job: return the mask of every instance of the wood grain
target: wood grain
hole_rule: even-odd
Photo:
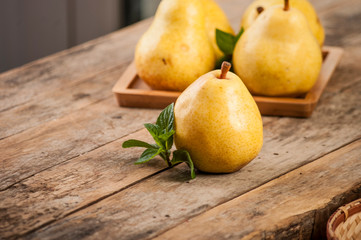
[[[153,237],[230,200],[241,196],[278,177],[313,161],[360,138],[361,122],[361,73],[359,65],[361,55],[359,26],[361,15],[358,0],[341,1],[337,0],[315,1],[327,33],[326,44],[345,47],[345,55],[325,91],[311,119],[263,118],[265,125],[265,145],[259,157],[239,172],[227,175],[210,175],[199,173],[197,179],[189,182],[189,169],[183,164],[173,169],[159,172],[164,167],[158,160],[151,165],[135,166],[131,163],[138,157],[141,150],[121,150],[118,146],[125,136],[142,128],[142,123],[154,121],[159,111],[118,108],[112,98],[100,99],[108,95],[105,84],[102,90],[91,92],[92,97],[83,104],[73,106],[70,100],[72,88],[79,85],[91,87],[94,81],[105,75],[107,84],[116,68],[124,66],[132,59],[132,50],[137,38],[146,28],[148,21],[72,49],[0,75],[0,118],[7,121],[19,114],[16,110],[26,106],[28,101],[53,108],[35,112],[33,116],[40,122],[21,123],[28,118],[18,122],[21,126],[10,136],[0,141],[1,158],[0,163],[0,219],[5,221],[0,221],[0,238],[15,238],[22,234],[24,239],[69,239],[92,238],[142,239]],[[325,209],[315,212],[314,221],[307,221],[309,215],[298,215],[305,222],[302,232],[308,234],[314,224],[315,239],[320,231],[314,223],[325,221],[332,208],[325,204]],[[226,9],[234,25],[238,23],[243,1],[226,0],[220,2]],[[57,104],[45,103],[54,89],[63,91]],[[141,139],[148,138],[144,130],[131,135]],[[347,200],[347,188],[343,193],[334,205]],[[250,231],[248,237],[264,236],[262,231]],[[55,118],[40,116],[55,113],[58,105],[61,111]],[[30,118],[33,112],[30,108],[22,113]],[[288,234],[294,230],[289,226],[284,232]],[[9,116],[1,116],[13,110]],[[361,169],[356,165],[353,171]],[[276,227],[268,230],[271,234]],[[295,233],[301,232],[296,228]]]
[[[265,146],[259,158],[250,165],[248,169],[235,174],[229,179],[229,175],[217,176],[200,175],[203,183],[194,188],[191,192],[198,192],[200,188],[217,183],[219,189],[226,185],[228,189],[219,193],[223,198],[212,196],[219,202],[214,202],[207,207],[214,206],[228,198],[232,198],[267,181],[287,171],[314,159],[360,136],[359,132],[352,131],[352,129],[360,127],[359,115],[361,110],[358,92],[361,86],[356,87],[350,86],[340,94],[327,94],[327,98],[322,101],[328,101],[327,105],[320,105],[320,108],[310,120],[282,118],[265,118]],[[94,188],[103,193],[100,189],[104,184],[109,192],[116,192],[122,189],[119,184],[113,184],[117,180],[116,171],[109,175],[109,169],[113,168],[106,164],[101,168],[96,168],[99,164],[92,152],[82,155],[79,160],[73,160],[40,173],[25,181],[15,185],[4,192],[3,199],[7,199],[11,195],[20,200],[14,205],[8,204],[7,211],[12,213],[11,222],[16,224],[9,224],[13,227],[6,228],[6,233],[24,233],[57,219],[61,219],[65,214],[81,208],[102,198],[100,194],[89,195],[89,190]],[[182,168],[177,172],[173,172],[166,177],[162,176],[155,179],[147,186],[152,190],[159,181],[168,188],[175,187],[172,178],[181,180],[176,184],[182,186],[182,181],[186,181],[189,176],[187,168]],[[196,213],[195,209],[200,208],[200,213],[208,208],[201,209],[202,203],[197,201],[199,195],[195,195],[190,199],[196,202],[186,210]],[[351,95],[358,105],[345,107],[338,103],[342,100]],[[121,154],[134,160],[141,153],[130,151],[125,155],[124,149]],[[114,151],[116,147],[110,147],[106,145],[98,149],[103,154]],[[78,168],[80,159],[87,159],[91,167]],[[55,195],[52,188],[43,187],[44,178],[49,185],[58,186]],[[248,182],[241,188],[233,180],[238,179]],[[47,198],[42,198],[35,194],[33,189],[37,189]],[[97,173],[93,181],[78,176],[91,176]],[[147,173],[151,175],[159,170],[151,167]],[[71,198],[66,198],[67,194],[71,196],[76,195],[76,202]],[[61,181],[64,193],[58,185]],[[143,131],[139,138],[143,139],[144,135]],[[347,123],[347,128],[340,127]],[[170,205],[167,212],[172,212]],[[349,116],[345,114],[354,110]],[[185,215],[180,217],[186,217],[188,212],[184,212]],[[59,201],[64,206],[59,207]],[[80,169],[74,173],[73,169]],[[208,197],[205,201],[212,201]],[[43,206],[47,206],[46,213]],[[313,129],[322,129],[317,132]],[[36,219],[36,224],[31,220]],[[34,217],[40,215],[44,217]],[[59,197],[62,201],[57,200]],[[307,149],[307,153],[303,152]]]
[[[4,191],[0,192],[0,229],[0,237],[15,237],[37,228],[43,225],[65,216],[73,212],[122,190],[129,186],[166,168],[166,164],[160,159],[153,160],[148,165],[136,165],[132,164],[137,160],[136,156],[140,156],[143,150],[138,148],[125,151],[121,146],[124,141],[130,139],[139,139],[149,142],[154,142],[150,135],[143,129],[95,150],[87,154],[77,157],[58,166],[39,173],[34,176],[19,183]],[[15,204],[12,199],[17,199]]]
[[[113,98],[110,98],[74,112],[62,118],[54,120],[35,128],[30,129],[21,133],[0,141],[0,152],[2,153],[0,179],[0,190],[4,190],[15,183],[46,169],[83,154],[109,143],[143,127],[143,122],[154,122],[160,110],[149,110],[139,111],[135,109],[126,109],[117,107]]]
[[[46,91],[42,93],[41,100],[39,96],[35,99],[9,109],[6,113],[0,114],[0,140],[13,135],[14,135],[23,131],[43,124],[50,121],[60,118],[69,113],[73,112],[107,98],[111,98],[111,94],[109,91],[115,79],[124,72],[124,67],[118,66],[113,69],[78,80],[71,83],[65,88],[61,88],[56,91]]]
[[[48,119],[52,119],[63,114],[67,114],[69,111],[57,111],[57,108],[70,105],[66,97],[63,103],[60,94],[57,99],[58,103],[58,107],[50,107],[47,99],[49,96],[48,88],[57,87],[52,82],[59,78],[61,83],[59,90],[64,91],[70,90],[73,91],[72,87],[77,85],[78,80],[82,82],[89,77],[92,81],[94,76],[101,78],[108,71],[112,71],[116,65],[111,65],[111,67],[104,69],[102,64],[110,63],[119,64],[120,69],[127,65],[127,59],[120,61],[108,54],[109,47],[119,43],[119,48],[129,48],[125,40],[134,41],[136,36],[140,36],[139,31],[143,32],[151,20],[146,21],[122,30],[122,33],[116,32],[105,37],[98,39],[34,62],[0,75],[0,96],[3,89],[4,94],[0,99],[0,106],[5,106],[3,110],[7,113],[1,115],[5,118],[0,119],[0,139],[22,131],[30,127],[41,124]],[[244,1],[236,4],[232,1],[221,1],[220,3],[227,12],[229,16],[239,16],[240,14],[250,1]],[[25,95],[31,94],[30,101],[26,101],[22,104],[17,102],[24,97],[21,91],[23,87]],[[15,100],[8,97],[12,90],[16,91],[20,91]],[[129,51],[125,52],[122,50],[122,55],[130,54],[129,59],[132,58],[133,53]],[[332,1],[322,1],[322,6],[328,6]],[[65,62],[71,66],[63,64],[68,53],[71,56]],[[35,109],[30,103],[37,102]],[[241,11],[234,11],[234,5]],[[41,84],[31,82],[37,79]],[[21,121],[24,118],[30,119],[30,121]],[[9,108],[13,111],[8,112],[4,110]],[[14,109],[11,109],[17,104],[21,104]],[[8,119],[13,119],[17,122],[8,121]],[[84,96],[80,92],[78,96]],[[6,107],[9,103],[12,107]],[[90,100],[91,96],[85,100]],[[97,57],[89,57],[93,55]],[[131,35],[126,37],[126,34]]]
[[[266,184],[250,192],[212,209],[207,212],[187,221],[164,234],[159,235],[156,239],[276,239],[320,239],[321,235],[325,239],[326,227],[326,221],[318,222],[315,218],[317,212],[327,211],[331,213],[336,210],[335,206],[339,206],[361,197],[361,177],[360,173],[361,165],[359,158],[361,151],[361,139],[349,145],[327,155],[312,163],[306,165]],[[312,231],[317,229],[318,232]],[[316,234],[318,238],[314,238]]]
[[[95,74],[122,64],[125,65],[131,61],[137,40],[151,22],[147,20],[132,26],[97,39],[39,60],[1,74],[0,77],[0,112],[38,98],[39,94],[46,92],[50,92],[64,87],[68,84],[72,82]]]
[[[359,102],[356,106],[339,105],[340,100],[352,96],[358,99],[361,97],[357,94],[361,86],[351,87],[337,95],[329,96],[328,104],[321,104],[313,116],[309,119],[300,119],[280,118],[275,121],[268,122],[264,129],[265,137],[265,144],[258,158],[237,173],[225,175],[210,175],[199,173],[194,181],[188,182],[189,174],[189,169],[185,165],[163,172],[122,191],[93,205],[72,214],[31,234],[28,238],[46,238],[61,239],[69,236],[93,239],[106,234],[109,238],[130,239],[142,239],[154,236],[216,206],[258,187],[290,171],[315,160],[327,153],[361,137],[361,133],[351,130],[360,127],[360,121],[361,107]],[[353,107],[357,108],[349,113]],[[76,194],[82,194],[80,190]]]

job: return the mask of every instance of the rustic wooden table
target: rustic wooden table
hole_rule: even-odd
[[[147,239],[151,238],[166,239],[277,239],[320,238],[325,236],[325,224],[329,216],[338,206],[361,197],[361,0],[313,0],[314,5],[326,30],[326,45],[343,47],[345,52],[311,118],[264,117],[264,146],[259,156],[244,168],[234,174],[216,175],[198,173],[195,180],[189,180],[189,169],[183,164],[168,170],[161,159],[142,166],[133,164],[143,149],[121,149],[121,143],[130,138],[152,140],[143,127],[144,122],[154,122],[160,110],[119,108],[110,90],[132,59],[136,42],[152,21],[147,20],[98,39],[9,71],[0,74],[0,239],[14,238],[37,239]],[[236,30],[244,8],[251,1],[233,0],[218,1],[228,15]]]

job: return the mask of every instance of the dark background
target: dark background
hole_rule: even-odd
[[[0,0],[0,73],[12,68],[17,67],[34,60],[74,46],[117,30],[145,18],[151,17],[154,13],[160,1],[161,0],[50,0]]]

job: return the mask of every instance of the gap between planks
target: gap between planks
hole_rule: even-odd
[[[91,41],[75,47],[71,49],[66,50],[62,52],[57,53],[46,58],[35,61],[34,64],[36,64],[39,62],[44,62],[49,61],[54,58],[56,58],[60,56],[67,55],[64,53],[70,54],[75,51],[88,48],[88,47],[98,43],[101,43],[112,37],[112,35],[117,35],[119,31],[112,33],[103,37],[101,37],[102,41],[96,39]],[[96,75],[103,72],[110,70],[117,67],[121,65],[123,65],[123,63],[117,66],[113,67],[111,67],[108,69],[100,71],[95,73],[89,74],[90,75],[83,78],[86,78]],[[136,25],[149,24],[150,19],[148,19],[143,21],[136,24]],[[121,30],[126,30],[129,28],[136,28],[134,27],[130,26]],[[23,105],[24,103],[23,104],[19,104],[14,106],[13,107],[18,107]],[[246,5],[242,2],[241,6],[244,8]],[[41,95],[37,95],[37,98],[42,98]],[[69,83],[71,84],[67,84],[67,86],[71,86],[73,84]],[[66,89],[66,87],[61,87],[61,89]],[[5,109],[7,110],[12,109],[12,107],[10,108]],[[19,70],[23,69],[22,68],[21,66],[18,70]],[[7,136],[0,139],[0,140],[5,138],[9,136]],[[17,133],[19,133],[25,130],[25,129],[21,131]],[[13,135],[8,135],[11,136],[16,134],[11,134]],[[10,72],[12,71],[11,69]]]
[[[100,42],[99,43],[103,42],[102,41],[98,41],[94,40],[91,41],[75,47],[71,49],[66,50],[64,51],[70,54],[74,51],[76,51],[79,49],[77,48],[82,49],[87,48],[93,44]],[[103,72],[103,71],[107,71],[117,67],[116,65],[115,67],[111,67],[108,69],[100,71],[95,73],[89,74],[89,76],[84,77],[86,78],[96,75]],[[58,56],[64,56],[61,54],[65,54],[62,52],[55,54],[48,57],[49,59],[48,58],[49,62],[52,58],[60,57]],[[100,37],[104,40],[103,41],[106,41],[106,39],[111,38],[112,35],[116,35],[118,32],[119,31],[112,33],[103,37]],[[142,22],[147,22],[148,25],[149,19],[148,19],[138,23],[137,24],[137,25],[141,25],[143,24]],[[7,110],[11,109],[14,107],[18,107],[23,105],[24,103],[23,104],[19,104],[12,107],[5,109]],[[45,59],[37,60],[40,61],[46,61],[47,58],[43,58]],[[42,98],[41,95],[37,95],[37,98]],[[241,6],[244,7],[245,4],[242,2]],[[66,85],[64,88],[64,86],[60,88],[62,89],[66,89]],[[131,26],[124,29],[122,30],[127,30],[127,28],[132,28]],[[73,84],[69,83],[71,84],[67,84],[67,86],[71,86]],[[6,137],[1,138],[0,140],[5,138],[9,136],[6,136]],[[123,65],[123,64],[124,63],[120,64],[117,66]],[[8,135],[10,136],[15,135],[15,133],[11,135]],[[25,130],[25,129],[21,131],[17,133],[19,133]],[[34,64],[38,62],[36,60]],[[22,68],[18,69],[21,70],[21,69]]]
[[[170,169],[171,168],[164,168],[142,177],[121,188],[103,196],[73,210],[59,218],[49,221],[35,228],[30,230],[23,234],[19,235],[19,237],[23,237],[27,235],[35,232],[55,222],[65,218],[71,215],[87,208],[119,193],[144,181],[153,177]],[[313,163],[314,162],[339,152],[353,144],[358,143],[360,144],[361,138],[353,141],[349,143],[344,144],[344,145],[313,160],[305,164],[292,169],[289,171],[274,177],[266,181],[259,185],[253,187],[241,194],[232,198],[228,199],[209,209],[206,210],[211,212],[211,210],[236,199],[253,191],[259,188],[285,176],[304,167]],[[174,228],[169,228],[171,229],[166,229],[157,235],[161,235],[164,233],[169,231]],[[205,214],[202,212],[194,216],[193,215],[191,219],[196,218],[200,215]],[[188,219],[178,223],[182,224],[188,221]],[[143,131],[144,129],[140,130],[135,132]]]
[[[0,95],[1,99],[0,104],[2,109],[8,109],[12,106],[20,104],[36,98],[39,93],[55,89],[74,79],[79,78],[90,72],[96,72],[105,68],[117,65],[125,61],[130,61],[135,41],[142,32],[142,28],[147,26],[146,20],[142,22],[102,37],[104,39],[98,44],[91,44],[85,43],[57,55],[46,57],[38,62],[0,74]],[[93,40],[97,43],[98,39]]]
[[[104,69],[90,73],[75,79],[65,84],[60,86],[57,90],[65,90],[70,88],[82,82],[101,74],[114,71],[120,68],[124,68],[125,71],[126,66],[130,64],[130,60],[126,60],[123,62],[118,62],[120,63],[114,66],[108,67]],[[36,95],[36,97],[31,99],[30,101],[25,101],[15,105],[2,109],[0,109],[0,113],[4,113],[4,114],[8,111],[23,105],[29,104],[29,102],[33,101],[46,100],[47,95],[49,95],[50,91],[46,91]],[[0,140],[3,139],[5,138],[0,138]],[[1,80],[1,76],[0,74],[0,78]]]
[[[144,130],[144,127],[138,129],[126,134],[127,135],[122,136],[111,141],[107,142],[92,149],[88,151],[72,157],[63,161],[59,162],[55,164],[40,170],[37,172],[19,180],[8,186],[4,188],[0,189],[0,192],[5,191],[22,182],[28,179],[37,175],[38,174],[51,169],[81,156],[85,156],[88,154],[90,154],[100,148],[105,147],[110,144],[119,140],[125,139],[129,136],[142,131]],[[264,127],[272,123],[274,119],[270,119],[270,121],[266,121],[263,125]],[[91,104],[87,105],[89,106],[93,104],[96,104],[100,102],[109,100],[111,98],[105,98],[107,99],[100,100]],[[113,98],[113,97],[114,96],[110,97]]]
[[[0,136],[0,141],[12,136],[19,134],[25,131],[46,123],[58,118],[65,117],[73,112],[69,110],[78,111],[105,100],[109,99],[114,96],[109,92],[109,94],[102,94],[105,95],[97,99],[97,96],[89,95],[89,102],[77,108],[78,107],[72,108],[68,103],[64,108],[63,115],[56,115],[59,114],[56,103],[47,113],[50,117],[36,116],[31,118],[32,122],[35,118],[37,122],[32,124],[28,127],[21,128],[21,123],[13,126],[20,129],[14,130],[14,133],[7,134],[7,132],[4,132],[4,136]],[[121,70],[125,71],[125,64],[121,64],[100,71],[95,73],[92,73],[84,77],[80,78],[68,83],[64,86],[60,87],[56,92],[64,92],[70,88],[79,88],[78,84],[81,85],[92,82],[92,79],[96,79],[100,75],[104,75],[109,78],[113,73]],[[14,106],[6,110],[11,111],[3,114],[2,113],[3,118],[6,114],[12,114],[16,115],[19,108],[26,106],[39,106],[39,99],[33,100]],[[38,95],[41,99],[47,100],[46,102],[54,96],[51,92],[45,92]],[[90,90],[85,88],[86,89],[79,89],[79,93],[81,94],[87,90]],[[28,113],[33,115],[31,108]],[[63,98],[66,103],[66,97],[70,97],[67,96]],[[23,110],[20,114],[24,115]],[[77,100],[73,100],[75,104]],[[46,108],[50,108],[49,106],[45,106]],[[29,121],[25,123],[25,124],[29,124]],[[55,114],[50,114],[55,111]]]
[[[31,181],[25,181],[24,186],[18,186],[11,192],[0,194],[0,209],[1,207],[1,202],[5,201],[3,206],[7,206],[6,202],[9,193],[19,201],[16,208],[10,209],[2,218],[9,221],[1,227],[3,237],[10,237],[9,233],[12,232],[21,233],[17,225],[21,225],[28,224],[36,229],[50,224],[58,219],[62,216],[66,216],[83,209],[134,185],[138,182],[148,178],[161,172],[166,170],[165,164],[161,164],[156,161],[151,165],[154,167],[136,165],[126,156],[118,157],[123,150],[119,149],[122,142],[128,138],[138,138],[146,133],[145,128],[118,140],[110,145],[108,149],[102,150],[100,149],[93,151],[92,156],[81,156],[72,162],[68,162],[49,173],[40,173]],[[80,166],[86,169],[90,166],[86,163],[93,159],[103,166],[97,166],[107,169],[106,175],[116,174],[112,180],[114,181],[105,181],[110,187],[104,187],[104,183],[96,184],[88,183],[95,181],[99,183],[99,179],[104,178],[95,172],[89,177],[85,174],[78,174],[79,176],[69,178],[69,173],[74,174],[72,169],[76,169]],[[84,199],[83,204],[77,204],[77,207],[68,207],[64,210],[58,200],[63,196],[72,195],[75,188],[82,193],[78,195]],[[52,215],[49,221],[34,221],[34,218],[29,217],[34,215],[35,211],[37,216],[46,215]],[[50,196],[45,200],[41,197],[35,204],[30,203],[34,192],[35,195]],[[92,198],[93,194],[85,189],[96,188],[99,187],[96,191],[98,196]],[[30,195],[24,196],[21,189],[25,186]],[[48,210],[42,211],[47,208],[52,209],[56,208],[58,211],[53,211],[49,214]],[[26,209],[29,205],[33,205],[30,212]],[[79,183],[79,186],[74,188],[74,183],[73,181]],[[115,154],[107,154],[107,152],[114,150]],[[147,141],[152,137],[148,136],[143,140]],[[125,174],[125,173],[134,171],[138,171],[132,174]],[[7,215],[12,216],[11,220],[6,218]],[[14,210],[16,213],[18,218],[14,218]],[[43,186],[42,182],[51,183]],[[36,230],[32,229],[25,232],[32,232]],[[137,149],[132,151],[140,154]],[[113,158],[110,162],[106,159]],[[107,163],[102,163],[104,159]],[[94,162],[90,165],[95,166]],[[115,168],[115,171],[110,170]]]
[[[89,150],[89,151],[78,155],[70,158],[63,161],[50,166],[39,171],[22,179],[6,187],[7,188],[0,189],[0,193],[7,190],[15,185],[16,185],[24,181],[25,180],[35,176],[43,172],[51,169],[67,162],[79,157],[90,153],[98,149],[108,145],[119,140],[127,138],[128,136],[141,131],[144,129],[142,128],[141,128],[127,134],[111,141],[98,146],[93,149]]]
[[[69,216],[75,213],[87,208],[88,207],[98,203],[105,199],[109,198],[110,197],[139,183],[167,170],[171,168],[168,167],[163,169],[162,169],[142,178],[137,180],[132,183],[121,188],[120,189],[108,194],[85,205],[75,209],[72,211],[63,215],[62,217],[58,219],[54,219],[43,224],[25,233],[18,236],[13,236],[16,237],[23,237],[27,235],[35,232],[59,220]]]
[[[291,119],[287,119],[285,118],[282,120],[287,121],[283,124],[289,125],[288,122],[289,121],[291,121]],[[273,117],[269,123],[272,123],[276,121],[275,119],[274,121]],[[280,126],[279,124],[276,126],[281,127],[282,127],[282,125]],[[276,119],[281,120],[283,119],[278,119],[278,118]],[[269,119],[271,118],[266,118]],[[315,127],[317,127],[316,125]]]
[[[57,224],[54,227],[54,223],[53,225],[46,228],[45,232],[46,233],[43,232],[38,235],[36,235],[40,233],[38,232],[36,232],[35,235],[31,236],[30,237],[30,238],[36,236],[36,237],[43,236],[44,238],[44,233],[46,237],[47,236],[50,236],[46,234],[52,234],[56,232],[63,231],[60,229],[64,228],[64,224],[66,229],[67,227],[66,225],[68,221],[70,225],[71,224],[74,225],[74,222],[72,223],[70,222],[74,221],[75,221],[75,226],[77,221],[83,222],[85,216],[83,217],[81,216],[86,215],[91,215],[96,214],[94,215],[104,216],[104,214],[106,215],[107,211],[104,213],[102,210],[98,213],[97,210],[94,212],[93,213],[94,209],[100,209],[104,208],[104,206],[108,206],[110,203],[113,209],[114,207],[116,208],[110,211],[120,212],[119,211],[121,212],[122,207],[118,208],[114,206],[114,204],[121,205],[126,204],[125,209],[123,209],[123,211],[127,211],[126,209],[129,209],[129,206],[125,203],[124,203],[119,199],[121,199],[126,196],[128,196],[128,194],[132,195],[135,193],[129,193],[129,191],[126,192],[119,196],[114,195],[113,199],[109,199],[110,197],[107,199],[102,199],[102,203],[97,205],[98,206],[90,206],[89,205],[90,209],[89,208],[85,211],[82,211],[82,213],[78,213],[74,212],[75,216],[70,217],[70,219],[63,220],[59,219]],[[158,183],[162,185],[163,184],[164,186],[164,182],[159,182],[161,180],[155,175],[153,175],[152,178],[149,179],[148,183],[143,184],[142,188],[141,186],[140,188],[140,184],[138,184],[136,185],[138,189],[134,192],[142,191],[141,192],[145,190],[144,188],[149,189],[149,182],[152,182],[156,189],[151,190],[152,192],[156,190],[158,191],[162,191],[161,189],[157,189],[160,187],[155,186],[153,182],[158,182]],[[335,151],[334,152],[322,157],[323,158],[327,157],[331,155],[333,156],[335,152],[337,153],[338,151]],[[127,189],[131,192],[135,190],[133,185],[133,188],[129,188]],[[112,227],[113,226],[109,226],[110,229],[104,229],[105,232],[109,231]],[[116,225],[120,224],[120,222],[115,221],[114,225]],[[245,194],[243,193],[242,194],[235,196],[237,197],[242,196]],[[200,213],[201,214],[203,213],[201,212],[209,209],[207,209],[202,209]],[[88,226],[88,224],[89,223],[85,222],[81,224],[84,224]],[[71,228],[68,233],[69,234],[73,233],[72,232]],[[125,224],[127,223],[122,223],[122,226],[124,227],[126,226]],[[174,172],[175,173],[168,173],[174,176],[174,174],[178,174]],[[152,209],[156,206],[148,206]],[[112,216],[111,216],[106,217],[111,220]],[[101,218],[96,221],[98,221],[103,222]],[[261,187],[265,184],[260,184],[259,187]],[[121,218],[122,218],[126,217],[122,215],[121,214]],[[309,166],[309,164],[305,164],[304,166]],[[138,211],[147,211],[143,209]],[[342,147],[339,151],[342,151],[343,148]],[[147,193],[149,194],[150,193],[148,189]],[[117,216],[117,220],[120,217],[120,216]],[[143,219],[144,216],[139,216]],[[105,222],[103,223],[107,225],[107,222]],[[182,167],[183,170],[184,168],[184,166],[180,166]],[[74,229],[72,226],[73,230],[78,229],[76,228]],[[296,171],[300,168],[298,168],[294,171]],[[192,185],[188,185],[189,188]],[[145,201],[148,199],[142,199]],[[162,206],[166,208],[168,207],[166,206]],[[151,215],[147,217],[151,217],[153,215]],[[57,227],[57,225],[60,225],[60,227]],[[144,231],[147,231],[147,229],[144,229]],[[345,147],[352,145],[350,144]],[[200,214],[195,214],[197,215],[192,215],[195,216]],[[211,177],[213,176],[209,176],[207,178]],[[174,223],[177,225],[178,225],[178,223]],[[265,183],[268,184],[269,184],[269,182]],[[92,227],[96,227],[94,226],[89,226]],[[162,173],[166,173],[165,171]],[[197,181],[193,183],[197,183]],[[141,208],[140,206],[137,208]],[[183,222],[185,221],[181,221],[179,222]],[[320,158],[316,159],[319,160]],[[355,142],[354,140],[353,144]],[[255,188],[252,189],[255,190]],[[40,228],[39,231],[41,231]],[[166,174],[161,174],[164,175]],[[212,182],[207,182],[210,183]],[[177,186],[172,186],[175,187]],[[248,192],[250,191],[245,191]],[[225,201],[228,202],[230,201]],[[218,203],[217,206],[219,205]],[[51,229],[53,230],[48,230]],[[133,230],[136,231],[138,230]],[[100,234],[102,233],[97,233]]]
[[[302,177],[307,177],[308,172],[307,170],[313,169],[313,166],[319,167],[321,163],[334,160],[353,151],[359,150],[361,146],[361,138],[356,140],[309,163],[294,169],[271,180],[243,194],[218,205],[203,212],[178,224],[174,227],[165,230],[159,233],[150,239],[178,239],[189,239],[190,235],[188,233],[195,231],[197,235],[196,235],[195,239],[204,239],[203,233],[207,232],[209,236],[211,231],[210,229],[198,231],[204,226],[207,226],[207,222],[213,224],[217,217],[222,218],[229,218],[233,216],[225,216],[229,211],[237,206],[241,206],[245,199],[249,196],[256,195],[268,190],[269,186],[274,186],[278,184],[282,185],[286,178],[290,176],[307,175]],[[357,193],[351,194],[351,196],[334,196],[320,209],[315,208],[301,213],[294,213],[294,215],[288,214],[290,215],[281,221],[286,222],[290,219],[300,217],[304,214],[313,216],[313,219],[306,219],[312,222],[312,229],[305,230],[301,228],[301,231],[305,231],[315,237],[326,236],[322,231],[326,231],[325,223],[328,219],[315,219],[319,211],[323,211],[328,208],[330,204],[337,204],[336,208],[345,203],[342,202],[331,202],[336,198],[354,199]],[[248,233],[242,233],[246,235],[231,235],[235,233],[231,232],[229,238],[222,228],[221,233],[222,239],[235,239],[241,237],[247,239],[260,238],[262,235],[262,240],[266,235],[269,237],[271,236],[276,239],[279,237],[277,232],[281,230],[288,232],[287,226],[282,226],[282,223],[278,223],[279,219],[274,219],[270,224],[275,226],[263,226],[267,229],[254,229]],[[361,186],[361,182],[355,185],[349,186],[352,192],[355,186]],[[243,212],[236,215],[241,218],[240,219],[246,216]],[[244,209],[244,212],[249,212],[253,209]],[[181,232],[187,233],[185,237]],[[267,215],[265,217],[274,218]],[[299,235],[300,238],[305,237]],[[225,225],[225,228],[230,227]],[[236,228],[234,225],[232,229]]]
[[[15,73],[13,72],[18,72],[26,70],[31,67],[38,64],[42,64],[58,58],[61,57],[65,57],[63,56],[69,55],[77,51],[81,51],[84,49],[101,44],[108,41],[112,38],[116,38],[120,31],[125,31],[129,30],[137,29],[137,27],[142,27],[143,25],[147,25],[150,23],[151,19],[147,19],[127,27],[104,36],[90,41],[72,48],[68,49],[62,51],[41,59],[32,62],[21,67],[10,70],[7,72],[1,74],[0,77],[10,75]],[[13,107],[9,107],[5,109],[2,110],[8,110],[12,108]],[[243,7],[244,9],[245,5],[242,1],[243,4],[239,5]],[[14,106],[18,106],[22,104],[20,103],[21,104],[17,104]]]
[[[46,168],[54,164],[85,153],[90,151],[96,147],[119,138],[129,133],[140,129],[143,125],[139,119],[145,121],[154,121],[155,115],[159,111],[151,110],[147,110],[141,111],[118,108],[111,98],[96,103],[90,108],[86,108],[72,113],[64,117],[48,123],[6,139],[0,142],[0,149],[3,149],[3,153],[4,157],[2,163],[5,171],[0,173],[0,185],[4,188],[18,178],[25,175],[30,175],[45,167]],[[117,119],[119,114],[123,120]],[[30,159],[37,159],[37,161],[30,161]]]
[[[15,72],[23,71],[27,70],[27,69],[39,64],[43,64],[52,60],[72,54],[75,52],[80,51],[80,52],[86,49],[103,43],[109,41],[109,37],[110,38],[116,37],[119,33],[124,31],[131,30],[144,24],[147,25],[149,21],[149,19],[145,19],[136,23],[120,29],[105,35],[75,46],[55,53],[36,60],[30,62],[19,67],[14,68],[4,72],[0,73],[0,78],[8,76],[6,75],[19,74]]]

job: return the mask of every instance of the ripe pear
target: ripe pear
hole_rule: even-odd
[[[215,65],[215,54],[212,46],[209,40],[205,26],[205,14],[202,3],[198,0],[162,0],[158,8],[154,20],[150,27],[137,43],[135,54],[135,62],[137,71],[139,75],[151,88],[161,90],[173,90],[182,91],[201,75],[213,69]]]
[[[216,36],[215,32],[217,28],[218,29],[228,33],[234,34],[234,32],[231,26],[227,17],[223,11],[214,0],[203,0],[204,7],[206,14],[206,27],[208,34],[210,40],[213,46],[217,59],[218,59],[222,58],[224,54],[222,52],[219,48],[216,41]]]
[[[259,154],[263,143],[263,129],[261,115],[255,102],[248,90],[238,76],[228,71],[231,65],[223,63],[222,70],[215,70],[202,76],[189,86],[179,97],[176,102],[174,111],[175,121],[175,144],[178,149],[188,150],[195,166],[199,170],[212,173],[226,173],[235,172],[247,164]]]
[[[273,96],[298,96],[310,90],[318,78],[322,63],[322,57],[321,50],[317,42],[310,29],[306,19],[302,13],[295,8],[289,8],[288,1],[286,0],[285,6],[279,5],[273,6],[262,13],[245,33],[237,43],[234,51],[233,60],[235,72],[240,76],[252,94],[256,95]]]
[[[315,10],[309,1],[305,0],[293,0],[289,2],[291,8],[295,8],[301,11],[305,16],[307,20],[314,35],[318,41],[320,46],[322,46],[324,41],[325,37],[324,29],[319,19]],[[256,0],[251,3],[245,11],[241,21],[241,25],[244,29],[248,29],[262,12],[273,6],[278,5],[282,5],[284,0]]]

